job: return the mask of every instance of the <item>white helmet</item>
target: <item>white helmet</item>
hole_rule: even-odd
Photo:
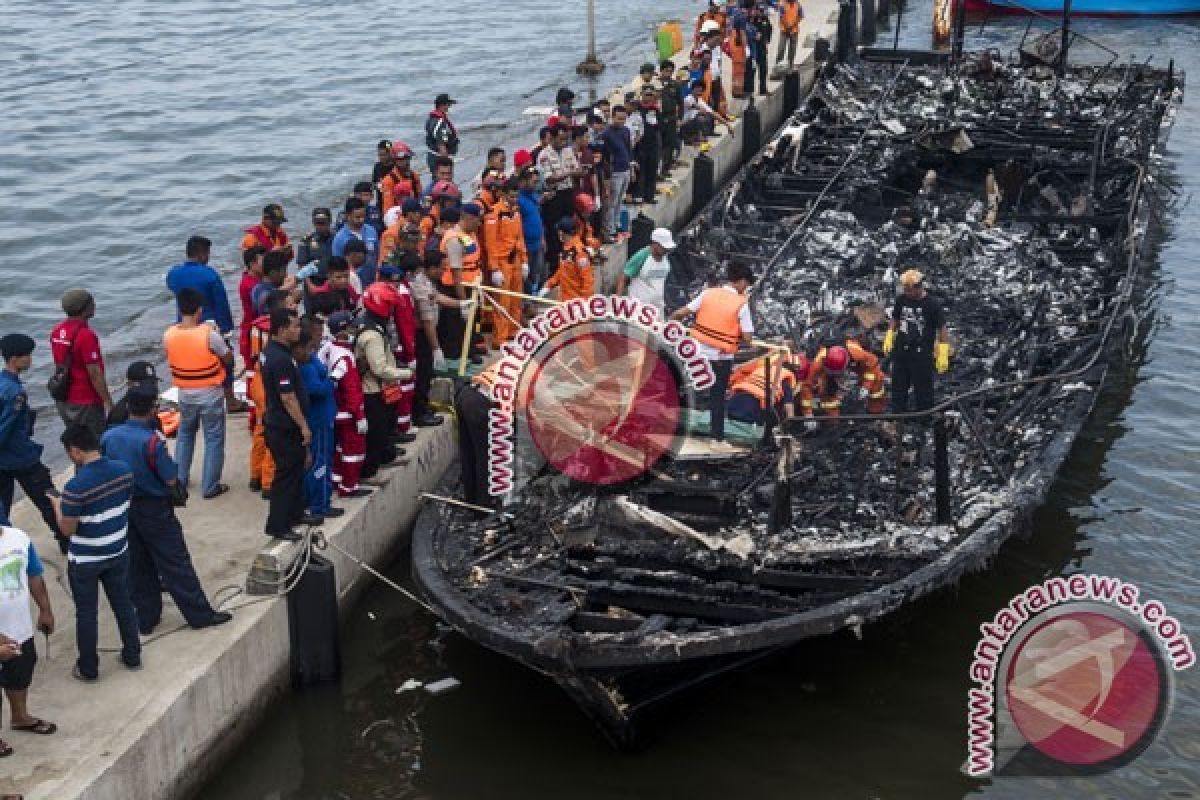
[[[714,20],[706,20],[702,25],[700,30],[701,34],[705,35],[713,33],[720,33],[720,24]]]

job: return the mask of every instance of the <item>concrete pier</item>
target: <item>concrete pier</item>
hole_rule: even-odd
[[[265,710],[289,691],[289,625],[286,601],[279,596],[256,597],[243,593],[250,567],[268,542],[262,532],[267,503],[246,488],[249,440],[244,417],[230,417],[224,479],[234,490],[211,501],[195,496],[180,514],[198,573],[213,602],[234,613],[233,622],[214,629],[190,631],[166,595],[163,619],[154,635],[144,638],[143,670],[128,672],[117,659],[115,625],[104,601],[100,603],[101,677],[97,684],[83,684],[70,677],[75,658],[73,604],[66,591],[65,563],[32,506],[25,500],[13,510],[12,523],[30,533],[44,559],[57,625],[48,643],[38,636],[39,662],[30,695],[30,712],[60,726],[55,736],[37,736],[0,729],[17,753],[0,761],[0,793],[23,793],[28,800],[156,800],[187,797],[199,789],[252,729]],[[391,481],[368,498],[343,502],[347,514],[322,528],[331,541],[364,561],[381,566],[406,545],[406,534],[417,512],[420,493],[434,487],[455,456],[452,422],[449,418],[442,427],[420,431],[418,441],[406,447],[410,464],[387,473]],[[679,229],[691,217],[696,148],[684,147],[683,166],[674,170],[656,204],[630,207],[631,218],[642,212],[658,225]],[[836,41],[838,0],[806,0],[796,62],[805,96],[816,71],[814,52],[817,37]],[[730,98],[730,111],[737,116],[733,133],[709,140],[717,188],[730,178],[743,163],[744,110],[748,100]],[[771,43],[769,94],[753,98],[760,115],[763,144],[784,120],[783,74],[774,68],[775,42]],[[340,608],[346,612],[369,575],[331,547],[321,554],[335,565]],[[626,242],[607,247],[608,260],[600,270],[600,289],[611,290],[627,256]],[[691,23],[685,22],[685,53],[690,46]],[[725,87],[733,85],[726,58]]]

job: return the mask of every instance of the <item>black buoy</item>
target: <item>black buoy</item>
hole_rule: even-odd
[[[829,39],[823,37],[819,37],[815,40],[814,49],[814,60],[818,63],[824,63],[829,61],[833,52],[833,48]],[[796,74],[794,71],[790,74]]]
[[[313,555],[303,575],[293,590],[287,595],[292,681],[294,687],[298,688],[319,683],[335,681],[340,677],[340,657],[336,577],[332,563],[317,555]]]
[[[865,45],[873,45],[876,39],[876,23],[877,17],[875,5],[877,0],[860,0],[861,5],[860,38],[861,43]]]
[[[762,147],[762,129],[761,114],[752,100],[743,112],[742,162],[745,163],[751,160]]]
[[[839,0],[839,13],[837,29],[837,63],[848,63],[855,44],[857,21],[857,4],[852,0]]]
[[[792,70],[787,72],[784,78],[784,105],[783,116],[785,119],[791,116],[798,108],[800,96],[800,76],[797,70]]]
[[[715,163],[707,154],[701,153],[695,157],[694,162],[693,174],[694,178],[693,187],[691,216],[698,214],[712,199],[715,189]]]
[[[628,247],[628,255],[632,255],[650,244],[652,234],[656,224],[653,219],[640,212],[631,224],[631,234]]]

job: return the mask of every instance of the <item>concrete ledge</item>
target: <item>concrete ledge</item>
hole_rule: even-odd
[[[22,792],[31,800],[150,800],[186,796],[199,788],[252,729],[265,710],[288,690],[290,650],[286,602],[283,598],[239,596],[228,606],[235,619],[223,627],[198,631],[185,629],[158,639],[144,638],[144,669],[134,673],[121,668],[114,653],[101,653],[101,681],[83,685],[69,676],[75,659],[73,603],[65,591],[65,564],[32,507],[25,501],[14,508],[13,523],[32,534],[44,559],[58,628],[51,638],[51,658],[39,641],[41,656],[30,698],[31,712],[60,725],[55,736],[6,735],[18,753],[4,760],[0,792]],[[221,586],[239,587],[264,544],[265,500],[244,488],[247,477],[249,437],[231,417],[224,478],[235,490],[212,501],[194,498],[181,516],[198,573],[212,600]],[[381,565],[408,542],[405,534],[417,513],[419,493],[432,489],[454,458],[454,438],[449,420],[440,427],[420,431],[418,441],[408,446],[410,465],[390,471],[391,482],[368,498],[346,501],[347,514],[323,528],[330,540],[369,563]],[[345,612],[367,583],[360,568],[332,548],[321,553],[335,564],[340,608]],[[110,613],[101,602],[101,647],[113,647],[118,642]],[[165,595],[164,618],[155,634],[175,629],[183,620]]]

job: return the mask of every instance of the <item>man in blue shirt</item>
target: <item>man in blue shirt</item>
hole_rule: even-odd
[[[186,621],[194,629],[227,623],[233,616],[227,612],[217,612],[211,606],[193,566],[180,523],[174,511],[170,495],[177,478],[177,466],[167,450],[165,439],[153,426],[157,401],[155,387],[133,387],[127,396],[130,417],[128,421],[107,431],[100,440],[103,456],[129,466],[133,477],[133,489],[128,518],[129,587],[142,635],[150,635],[160,620],[162,611],[161,589],[166,588]]]
[[[126,533],[129,507],[133,486],[133,474],[124,463],[102,457],[96,435],[85,426],[73,425],[63,432],[61,440],[69,458],[77,468],[76,474],[64,487],[61,499],[55,497],[60,529],[70,539],[68,555],[68,580],[76,608],[76,640],[79,654],[73,673],[78,680],[92,682],[98,680],[98,588],[101,583],[116,620],[122,644],[121,660],[128,669],[141,668],[141,646],[139,637],[137,613],[130,596],[128,583],[129,559]]]
[[[47,525],[53,533],[63,554],[67,553],[67,542],[60,532],[50,495],[56,493],[49,471],[41,461],[42,446],[31,439],[36,415],[30,407],[20,374],[30,368],[35,341],[25,334],[10,334],[0,338],[0,354],[5,362],[0,374],[0,518],[6,518],[10,515],[16,482],[20,484],[25,493],[38,509]]]
[[[521,218],[528,263],[530,268],[525,288],[526,293],[535,294],[545,280],[545,240],[544,227],[541,211],[541,195],[537,190],[538,174],[535,168],[525,167],[518,175],[519,182],[518,207]]]
[[[333,240],[332,255],[345,257],[346,245],[353,239],[361,240],[367,248],[367,259],[358,272],[363,289],[374,281],[379,249],[379,235],[375,228],[366,224],[366,206],[358,197],[349,197],[345,205],[345,225],[338,231]]]
[[[202,236],[191,236],[186,243],[186,261],[169,269],[166,278],[166,285],[177,299],[181,289],[192,289],[200,293],[204,298],[201,322],[212,320],[228,342],[234,328],[234,324],[225,286],[219,273],[208,265],[211,251],[211,240]],[[237,399],[233,392],[233,370],[227,370],[224,390],[227,413],[241,413],[248,411],[248,405]]]
[[[611,176],[608,185],[609,190],[605,201],[603,218],[605,227],[604,238],[606,242],[611,242],[618,229],[622,202],[630,180],[630,165],[633,159],[633,148],[631,135],[626,123],[628,112],[624,106],[617,106],[612,109],[611,121],[600,136],[605,163]]]

